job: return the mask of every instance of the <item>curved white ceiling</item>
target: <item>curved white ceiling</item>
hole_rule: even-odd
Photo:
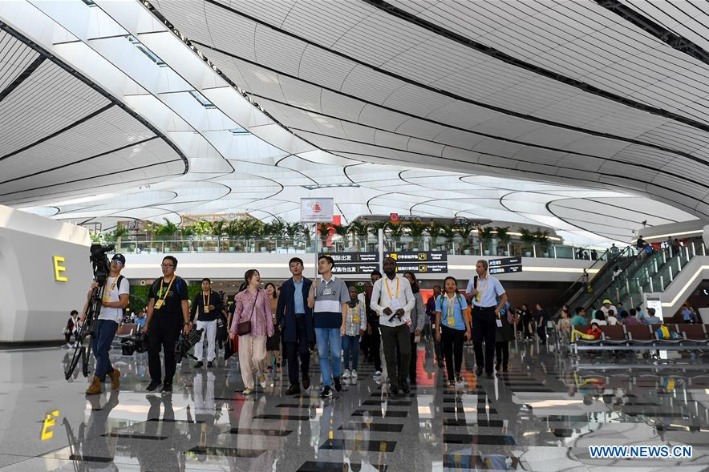
[[[2,122],[2,146],[11,146],[10,135],[43,140],[55,128],[107,106],[98,125],[87,121],[63,142],[33,145],[34,158],[0,160],[0,202],[59,218],[82,222],[97,216],[106,226],[124,218],[179,219],[179,214],[248,213],[266,219],[298,220],[300,197],[332,195],[347,221],[364,214],[398,213],[449,217],[460,216],[546,225],[575,240],[628,240],[644,220],[651,225],[709,217],[706,107],[708,62],[700,55],[690,56],[634,25],[632,14],[644,16],[682,36],[706,29],[703,22],[671,24],[661,10],[682,8],[669,4],[648,9],[644,2],[620,2],[615,10],[587,1],[566,2],[334,1],[221,2],[216,0],[158,0],[152,13],[139,2],[96,1],[93,7],[81,2],[18,1],[15,9],[0,2],[0,17],[8,30],[39,45],[33,49],[17,42],[21,53],[4,56],[0,77],[0,109],[22,99],[20,86],[3,96],[8,84],[24,73],[21,85],[36,94],[60,97],[38,113],[44,122],[27,113]],[[184,176],[169,167],[160,179],[145,171],[142,180],[123,167],[141,155],[143,165],[161,163],[171,151],[166,142],[177,148],[190,164]],[[149,141],[77,165],[72,150],[116,146],[129,136]],[[45,68],[62,69],[47,59],[32,69],[33,61],[51,54],[95,85],[93,89],[80,80],[66,87]],[[119,126],[120,110],[96,89],[135,113],[166,140],[158,139],[135,120]],[[167,19],[197,51],[189,48],[160,20]],[[114,198],[115,182],[130,198]],[[68,197],[91,194],[91,200],[77,202]],[[704,34],[691,36],[701,50]],[[77,100],[82,92],[96,98]],[[54,158],[56,170],[46,171]]]

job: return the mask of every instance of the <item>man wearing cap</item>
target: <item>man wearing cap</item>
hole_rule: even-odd
[[[123,309],[129,304],[129,281],[119,273],[125,265],[125,257],[121,254],[115,254],[111,259],[109,275],[103,288],[103,295],[98,318],[95,322],[97,327],[92,337],[92,347],[96,362],[94,376],[86,394],[91,395],[100,394],[107,374],[111,380],[111,388],[116,391],[120,386],[120,372],[111,365],[109,353],[114,336],[123,317]],[[99,287],[97,282],[93,282],[89,293],[89,297],[95,288]],[[86,309],[81,317],[82,325],[85,319]]]
[[[601,306],[600,311],[602,311],[604,315],[604,319],[607,319],[609,311],[613,310],[613,313],[618,313],[618,312],[616,308],[612,303],[610,299],[605,299],[604,298],[602,308]]]

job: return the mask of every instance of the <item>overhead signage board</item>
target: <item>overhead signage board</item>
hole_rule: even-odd
[[[397,271],[402,272],[409,271],[422,274],[431,273],[448,273],[447,257],[447,253],[443,251],[420,251],[418,252],[384,252],[384,258],[391,257],[397,261]]]
[[[522,272],[522,262],[521,257],[507,257],[509,258],[491,259],[488,262],[488,272],[491,274],[514,273]]]
[[[300,221],[303,223],[327,223],[332,222],[334,211],[334,198],[301,198],[301,216]]]
[[[327,255],[333,258],[335,265],[333,269],[333,274],[340,274],[344,275],[349,274],[369,274],[373,271],[379,269],[379,261],[378,254],[374,252],[336,252],[332,253],[322,253],[318,256]]]

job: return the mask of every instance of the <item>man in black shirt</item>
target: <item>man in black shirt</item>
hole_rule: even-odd
[[[163,276],[153,282],[149,292],[149,304],[147,310],[147,320],[145,333],[148,333],[148,359],[151,381],[147,388],[148,391],[154,391],[163,384],[162,392],[172,392],[172,383],[176,368],[175,348],[181,330],[186,335],[191,331],[191,324],[189,316],[188,295],[187,283],[181,278],[175,275],[178,260],[172,256],[166,256],[163,260],[161,265]],[[162,376],[160,358],[161,346],[164,351],[164,360],[165,374],[164,381],[160,381]]]
[[[217,293],[211,290],[211,280],[205,277],[202,281],[202,292],[196,295],[192,303],[190,321],[194,322],[196,314],[196,329],[203,329],[203,335],[195,346],[195,356],[197,361],[194,367],[200,369],[203,365],[203,348],[206,337],[208,351],[207,360],[207,367],[211,369],[216,358],[216,347],[217,319],[223,308],[221,296]]]

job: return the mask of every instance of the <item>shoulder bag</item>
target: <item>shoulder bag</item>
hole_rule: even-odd
[[[259,292],[257,291],[249,320],[243,322],[237,323],[237,335],[242,336],[251,333],[252,325],[251,321],[254,313],[256,303],[258,299]]]

